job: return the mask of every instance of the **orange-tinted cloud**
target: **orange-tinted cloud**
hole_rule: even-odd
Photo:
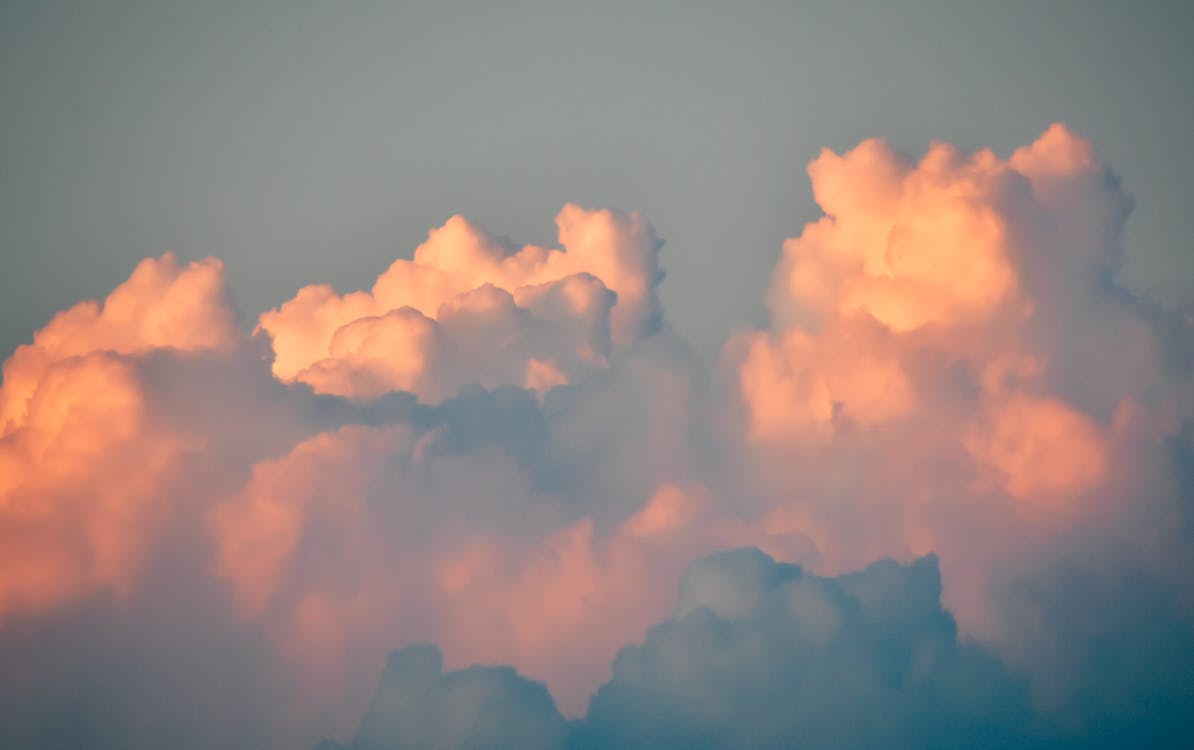
[[[656,257],[661,243],[642,216],[566,205],[556,218],[562,250],[530,246],[515,250],[458,215],[433,232],[410,261],[398,259],[377,280],[372,289],[340,296],[328,285],[305,287],[291,300],[261,316],[260,327],[272,336],[276,357],[273,370],[279,378],[309,383],[317,392],[368,398],[393,390],[411,390],[424,401],[439,402],[470,382],[489,387],[510,383],[542,391],[607,363],[611,346],[629,343],[656,328],[661,314],[655,288],[661,278]]]
[[[1048,505],[1051,500],[1079,495],[1097,486],[1108,472],[1108,448],[1105,430],[1087,416],[1054,399],[1036,398],[1017,393],[1006,402],[992,407],[992,413],[986,422],[975,427],[966,440],[967,448],[977,460],[994,469],[1003,488],[1012,496],[1027,502]]]
[[[955,326],[991,316],[1002,306],[1015,302],[1017,286],[1008,247],[1014,241],[999,203],[1015,180],[1014,174],[989,151],[966,156],[948,144],[934,143],[919,164],[913,166],[881,140],[870,140],[841,156],[826,150],[809,166],[814,195],[827,216],[807,226],[800,237],[785,241],[783,257],[775,275],[769,301],[781,324],[817,324],[836,318],[866,313],[892,331],[904,333],[932,325]]]
[[[369,290],[340,296],[327,286],[309,286],[258,322],[266,336],[243,338],[226,298],[219,261],[146,260],[103,304],[84,303],[59,315],[5,363],[0,399],[0,638],[9,613],[40,617],[89,597],[127,601],[149,574],[178,575],[148,563],[169,541],[188,550],[189,574],[210,586],[223,614],[304,678],[299,711],[347,727],[362,707],[385,652],[419,639],[439,642],[450,669],[476,661],[509,663],[549,685],[567,713],[579,714],[619,648],[672,609],[675,578],[691,560],[714,550],[747,545],[830,574],[886,557],[941,556],[945,602],[958,614],[965,635],[991,640],[1028,670],[1047,648],[1017,641],[1033,604],[1011,607],[1000,587],[1070,550],[1161,571],[1188,557],[1173,540],[1147,554],[1161,518],[1181,517],[1180,478],[1168,462],[1192,413],[1191,381],[1159,358],[1188,330],[1113,285],[1127,200],[1086,142],[1057,125],[1009,159],[936,144],[914,164],[879,140],[815,159],[809,171],[824,216],[786,244],[769,293],[772,325],[728,341],[718,382],[660,322],[658,240],[642,216],[566,206],[558,218],[561,249],[511,247],[458,217],[433,232],[410,261],[396,261]],[[378,397],[401,389],[417,399]]]
[[[382,658],[399,632],[404,640],[435,638],[453,664],[513,662],[537,678],[547,680],[568,711],[581,712],[591,690],[606,676],[612,654],[670,609],[670,589],[686,562],[706,549],[720,546],[716,526],[709,526],[710,498],[700,489],[663,485],[639,510],[609,532],[598,533],[591,517],[568,518],[558,498],[536,496],[523,472],[500,454],[453,456],[436,447],[440,433],[417,434],[406,428],[370,428],[353,426],[306,440],[286,456],[259,464],[243,493],[214,510],[211,526],[218,543],[218,572],[228,579],[245,614],[266,624],[298,661],[317,671],[330,691],[357,696],[369,687],[368,671],[353,673],[344,667]],[[482,507],[495,505],[493,513],[540,513],[541,519],[504,532],[484,523]]]
[[[0,397],[0,618],[13,611],[38,611],[100,587],[123,594],[133,585],[144,550],[152,540],[152,526],[170,512],[169,499],[159,481],[183,447],[179,437],[157,430],[147,412],[139,370],[127,356],[162,348],[194,350],[231,348],[239,336],[223,285],[222,264],[212,259],[181,266],[172,254],[140,262],[130,279],[115,289],[102,303],[84,302],[58,315],[6,361]]]
[[[1123,490],[1134,452],[1158,446],[1125,438],[1124,409],[1152,422],[1182,399],[1165,375],[1148,310],[1124,293],[1108,293],[1122,250],[1119,239],[1128,203],[1087,142],[1058,124],[1006,161],[986,150],[968,155],[947,144],[933,144],[920,162],[910,162],[881,140],[867,141],[843,155],[825,151],[808,167],[815,197],[826,214],[786,243],[770,289],[771,331],[740,334],[725,350],[741,404],[747,464],[757,471],[746,478],[767,498],[757,516],[761,529],[807,534],[822,570],[842,570],[884,555],[941,554],[946,598],[971,632],[990,637],[999,630],[987,591],[991,578],[1032,549],[1130,512],[1131,495]]]
[[[173,254],[168,253],[157,259],[143,259],[126,282],[115,288],[102,304],[88,300],[60,313],[35,334],[32,344],[20,346],[3,365],[3,388],[0,392],[0,434],[11,432],[24,422],[27,406],[42,376],[54,363],[98,351],[133,354],[160,347],[187,350],[231,347],[239,336],[234,315],[228,301],[223,278],[223,265],[218,259],[210,258],[181,267]]]

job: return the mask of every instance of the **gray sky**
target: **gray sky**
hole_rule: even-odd
[[[126,277],[138,259],[172,249],[185,259],[215,254],[225,259],[233,292],[248,321],[310,282],[330,281],[342,290],[366,287],[395,257],[408,256],[431,228],[457,212],[519,242],[554,243],[553,216],[565,201],[643,211],[666,240],[664,299],[672,322],[707,353],[734,327],[763,320],[762,291],[783,239],[817,215],[803,168],[823,145],[842,150],[873,134],[916,156],[931,139],[1007,154],[1059,119],[1092,140],[1137,202],[1129,224],[1127,281],[1170,304],[1194,304],[1194,6],[1179,2],[557,3],[205,2],[201,3],[45,2],[0,4],[0,348],[6,355],[54,313],[82,298],[101,296]]]

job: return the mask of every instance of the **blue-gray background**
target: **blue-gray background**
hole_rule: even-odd
[[[307,283],[329,281],[343,290],[365,287],[395,257],[408,256],[430,228],[457,212],[519,242],[554,243],[553,216],[565,200],[644,211],[666,239],[664,300],[675,325],[709,354],[733,327],[763,321],[762,291],[783,239],[817,215],[803,168],[822,146],[845,149],[867,136],[882,135],[913,156],[935,139],[1007,153],[1059,119],[1092,140],[1137,202],[1128,230],[1127,283],[1170,305],[1194,303],[1194,4],[1180,2],[626,3],[134,2],[41,2],[0,3],[0,349],[6,354],[52,315],[80,298],[101,296],[125,277],[139,258],[171,250],[188,259],[214,254],[225,258],[233,291],[248,322]]]

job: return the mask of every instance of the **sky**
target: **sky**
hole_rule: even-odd
[[[1194,126],[1189,10],[1185,3],[769,3],[478,3],[290,2],[143,4],[5,3],[0,15],[0,246],[6,270],[0,283],[0,348],[10,352],[58,309],[112,289],[138,259],[170,250],[189,260],[217,254],[227,262],[237,303],[249,317],[279,304],[298,286],[324,280],[346,291],[361,287],[456,212],[518,242],[554,242],[550,217],[566,202],[643,211],[666,239],[669,281],[662,291],[680,330],[704,352],[713,353],[736,326],[766,322],[759,297],[782,241],[818,215],[802,169],[824,147],[842,149],[879,135],[904,152],[918,155],[933,139],[1006,154],[1058,120],[1093,140],[1135,201],[1125,274],[1135,287],[1170,304],[1191,302],[1194,160],[1186,139]]]
[[[1188,747],[1194,740],[1194,483],[1194,55],[1194,16],[1185,3],[402,3],[306,1],[281,3],[2,3],[0,31],[0,746],[19,748],[705,748]]]

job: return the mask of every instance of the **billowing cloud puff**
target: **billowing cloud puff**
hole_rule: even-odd
[[[10,434],[25,423],[38,383],[55,364],[95,352],[134,354],[157,348],[168,348],[186,351],[231,347],[238,338],[235,316],[229,304],[223,278],[223,265],[218,259],[210,258],[181,267],[175,256],[168,253],[157,259],[146,259],[138,265],[129,279],[112,291],[102,304],[88,300],[56,315],[50,323],[35,334],[32,344],[20,346],[3,366],[3,389],[0,393],[0,434]]]
[[[995,654],[959,636],[951,614],[940,605],[941,583],[936,557],[921,558],[904,566],[887,559],[838,577],[819,577],[745,547],[697,560],[682,576],[672,616],[653,627],[640,643],[625,647],[614,660],[612,678],[595,693],[584,717],[565,723],[541,685],[504,668],[474,666],[444,674],[439,649],[421,644],[393,654],[370,706],[349,744],[326,743],[323,747],[344,750],[389,747],[523,747],[595,750],[618,748],[763,748],[1112,747],[1133,746],[1179,747],[1194,729],[1188,716],[1194,636],[1144,591],[1115,593],[1116,600],[1133,602],[1110,628],[1082,621],[1094,611],[1085,609],[1106,593],[1101,584],[1087,592],[1078,581],[1039,581],[1043,616],[1071,628],[1091,627],[1104,634],[1096,652],[1079,659],[1082,687],[1076,701],[1060,710],[1043,711],[1031,703],[1026,680],[1011,673]]]
[[[661,244],[650,225],[639,215],[567,205],[556,218],[562,250],[527,245],[518,251],[457,215],[433,232],[410,261],[399,259],[377,279],[372,290],[340,296],[328,285],[308,286],[279,308],[261,315],[260,327],[272,336],[275,352],[274,372],[280,379],[306,382],[318,392],[368,398],[393,390],[411,391],[427,402],[439,402],[465,385],[519,385],[541,392],[608,364],[611,345],[624,345],[658,328],[662,317],[655,289],[662,277],[656,258]]]
[[[391,655],[376,695],[360,726],[357,736],[350,746],[354,750],[412,750],[426,748],[490,748],[494,750],[551,750],[564,747],[570,728],[557,711],[551,697],[542,685],[521,677],[510,667],[474,667],[443,674],[442,656],[435,646],[425,644],[412,646]],[[329,744],[321,747],[344,747]]]
[[[525,306],[514,311],[520,320],[539,312],[548,323],[524,331],[526,346],[584,347],[590,322],[569,330],[567,320],[590,295],[601,301],[593,319],[608,357],[637,360],[627,375],[610,374],[593,394],[567,393],[555,398],[582,408],[562,407],[549,443],[540,401],[523,390],[476,391],[437,410],[413,410],[400,394],[361,408],[262,380],[258,344],[238,333],[217,260],[182,266],[167,256],[146,262],[100,306],[89,302],[59,316],[7,362],[3,402],[10,417],[0,448],[0,533],[6,542],[0,560],[0,614],[52,612],[92,595],[128,599],[140,591],[162,545],[182,534],[197,548],[191,561],[218,576],[238,605],[232,612],[270,635],[280,656],[324,679],[306,690],[303,706],[331,700],[329,726],[358,709],[344,683],[367,684],[376,660],[399,639],[452,633],[453,658],[514,659],[559,681],[578,706],[603,674],[614,651],[661,613],[660,605],[635,613],[626,602],[643,601],[645,591],[631,584],[649,561],[639,552],[616,564],[602,559],[610,541],[585,514],[619,525],[638,510],[663,475],[685,476],[684,443],[662,432],[654,413],[685,412],[682,370],[654,366],[672,356],[665,341],[637,355],[633,338],[654,331],[659,319],[651,281],[643,295],[623,278],[627,305],[612,321],[627,339],[616,357],[609,347],[613,293],[587,272],[516,289]],[[659,243],[650,235],[637,248],[618,245],[617,231],[651,235],[638,217],[568,209],[560,216],[565,238],[578,256],[614,280],[644,247],[651,264]],[[514,350],[511,338],[496,336],[512,296],[487,284],[447,300],[438,312],[458,332]],[[544,639],[529,638],[530,610],[509,605],[584,580],[605,594],[565,596],[539,630]],[[582,455],[594,447],[592,414],[598,409],[611,414],[601,461]],[[490,621],[501,623],[492,637],[479,638],[468,599],[484,600]],[[599,626],[589,615],[611,600],[628,612],[621,627]],[[691,543],[652,578],[664,587],[696,549]],[[602,646],[580,659],[560,658],[584,631]],[[622,414],[645,423],[641,438],[628,441],[611,419]],[[469,344],[456,356],[461,385],[474,377],[461,358],[478,356]],[[657,516],[640,536],[666,537],[668,519]],[[637,459],[644,447],[657,451],[660,464],[644,472]],[[563,267],[562,251],[543,252],[548,269]],[[571,476],[590,486],[583,492],[557,486]],[[617,390],[618,409],[598,404]],[[542,459],[546,448],[559,454],[555,465]],[[598,495],[611,503],[604,513],[594,504]],[[434,586],[414,584],[425,573]]]
[[[778,564],[756,549],[740,549],[699,561],[684,575],[674,617],[652,628],[643,644],[626,647],[615,660],[612,679],[595,694],[586,717],[568,728],[541,687],[506,670],[478,667],[443,675],[437,650],[419,646],[394,654],[351,748],[414,747],[655,748],[906,748],[1026,746],[1033,718],[1025,686],[1010,676],[998,660],[974,645],[960,644],[951,618],[939,605],[940,584],[934,559],[926,558],[904,567],[887,560],[841,578],[817,578],[794,566]]]
[[[99,747],[220,746],[291,747],[352,736],[389,651],[426,640],[443,651],[406,650],[391,663],[357,743],[493,742],[598,747],[655,741],[724,746],[860,746],[880,734],[898,746],[1109,737],[1154,746],[1186,735],[1194,647],[1192,424],[1194,347],[1188,320],[1151,307],[1114,283],[1128,200],[1087,143],[1058,125],[1008,159],[936,145],[915,165],[878,140],[813,162],[814,192],[827,214],[786,245],[769,294],[771,327],[732,338],[715,375],[665,326],[657,297],[659,241],[641,216],[568,207],[559,215],[561,249],[511,247],[456,217],[434,233],[410,261],[397,261],[367,293],[310,287],[262,318],[254,336],[239,332],[217,261],[146,260],[103,304],[85,303],[58,316],[6,362],[0,396],[0,665],[0,746],[79,744],[50,719],[92,728]],[[674,585],[693,559],[743,545],[761,550],[705,559]],[[84,701],[94,686],[111,687],[98,705]]]
[[[967,155],[946,144],[934,144],[918,164],[912,165],[882,141],[868,141],[841,157],[826,150],[809,168],[815,195],[827,215],[787,242],[769,294],[774,326],[770,338],[755,336],[734,344],[748,351],[742,384],[756,437],[810,429],[838,414],[870,425],[921,412],[950,383],[931,379],[949,366],[994,407],[1025,392],[1049,396],[1048,409],[1086,410],[1106,424],[1122,400],[1156,398],[1159,358],[1151,311],[1112,284],[1123,251],[1118,241],[1129,205],[1110,172],[1096,160],[1088,143],[1057,125],[1005,162],[986,150]],[[1148,363],[1132,373],[1121,367],[1087,367],[1108,353]],[[776,417],[766,405],[778,397],[789,418]]]
[[[154,525],[169,510],[160,480],[185,447],[180,436],[160,429],[146,407],[140,371],[128,356],[163,348],[182,351],[220,350],[233,347],[239,335],[225,295],[221,262],[210,259],[182,267],[170,254],[140,263],[129,280],[114,290],[101,305],[87,301],[59,314],[5,362],[0,390],[0,619],[13,610],[38,610],[100,586],[127,593]]]
[[[760,439],[816,429],[839,417],[870,426],[922,413],[948,389],[971,388],[988,408],[1025,413],[1027,396],[1053,415],[1041,419],[1077,423],[1059,413],[1085,411],[1107,424],[1122,400],[1156,398],[1158,358],[1149,314],[1134,300],[1111,291],[1121,252],[1119,237],[1129,204],[1112,176],[1095,158],[1089,144],[1057,125],[1005,162],[987,150],[967,155],[946,144],[934,144],[918,164],[911,164],[881,140],[868,141],[842,156],[826,151],[808,167],[815,196],[827,215],[787,242],[768,297],[774,323],[770,334],[751,334],[730,345],[742,354],[742,391],[749,410],[752,435]],[[1106,344],[1118,355],[1146,361],[1145,371],[1128,374],[1117,368],[1076,381],[1075,370],[1106,354]],[[1088,348],[1092,329],[1105,338],[1103,346]],[[1005,465],[1008,483],[1021,480]]]
[[[996,637],[986,589],[992,571],[1042,545],[1117,523],[1139,511],[1132,489],[1150,483],[1143,465],[1162,455],[1165,435],[1190,414],[1189,371],[1174,370],[1163,351],[1175,320],[1114,284],[1121,256],[1121,231],[1130,203],[1088,142],[1058,124],[1005,161],[987,150],[970,154],[936,143],[914,164],[880,140],[867,141],[842,156],[826,150],[808,167],[815,196],[826,215],[786,242],[768,297],[772,318],[771,330],[739,334],[724,353],[742,409],[743,463],[755,469],[740,480],[759,489],[759,522],[770,531],[801,531],[817,550],[808,560],[828,571],[852,568],[884,554],[904,558],[936,551],[943,559],[947,599],[970,633]],[[1173,495],[1154,494],[1147,502],[1173,503]]]
[[[516,441],[550,440],[558,426],[518,424],[519,417],[538,410],[538,401],[507,391],[510,401],[491,413],[496,423],[523,433],[479,437],[448,414],[432,418],[436,425],[350,426],[306,440],[285,456],[258,464],[243,492],[215,509],[210,519],[218,551],[216,571],[229,581],[245,616],[262,621],[282,646],[332,693],[359,704],[372,666],[392,647],[395,632],[407,639],[436,638],[454,663],[513,663],[536,678],[548,681],[568,711],[579,712],[594,686],[607,676],[611,656],[667,611],[670,589],[686,562],[710,547],[741,537],[710,522],[710,500],[701,488],[661,484],[643,506],[609,528],[601,528],[599,509],[587,510],[582,495],[537,489],[548,477],[567,470],[567,454],[554,463],[538,455],[528,467]],[[623,491],[612,476],[596,477],[611,501]]]
[[[627,648],[616,659],[613,679],[596,693],[587,718],[593,747],[812,748],[921,748],[1018,746],[1024,743],[1031,715],[1025,686],[1012,679],[998,660],[973,645],[959,644],[952,618],[939,606],[940,584],[935,560],[926,557],[905,568],[887,560],[838,579],[811,577],[796,567],[777,564],[757,550],[743,549],[697,562],[682,579],[675,619],[654,628],[642,645]]]

